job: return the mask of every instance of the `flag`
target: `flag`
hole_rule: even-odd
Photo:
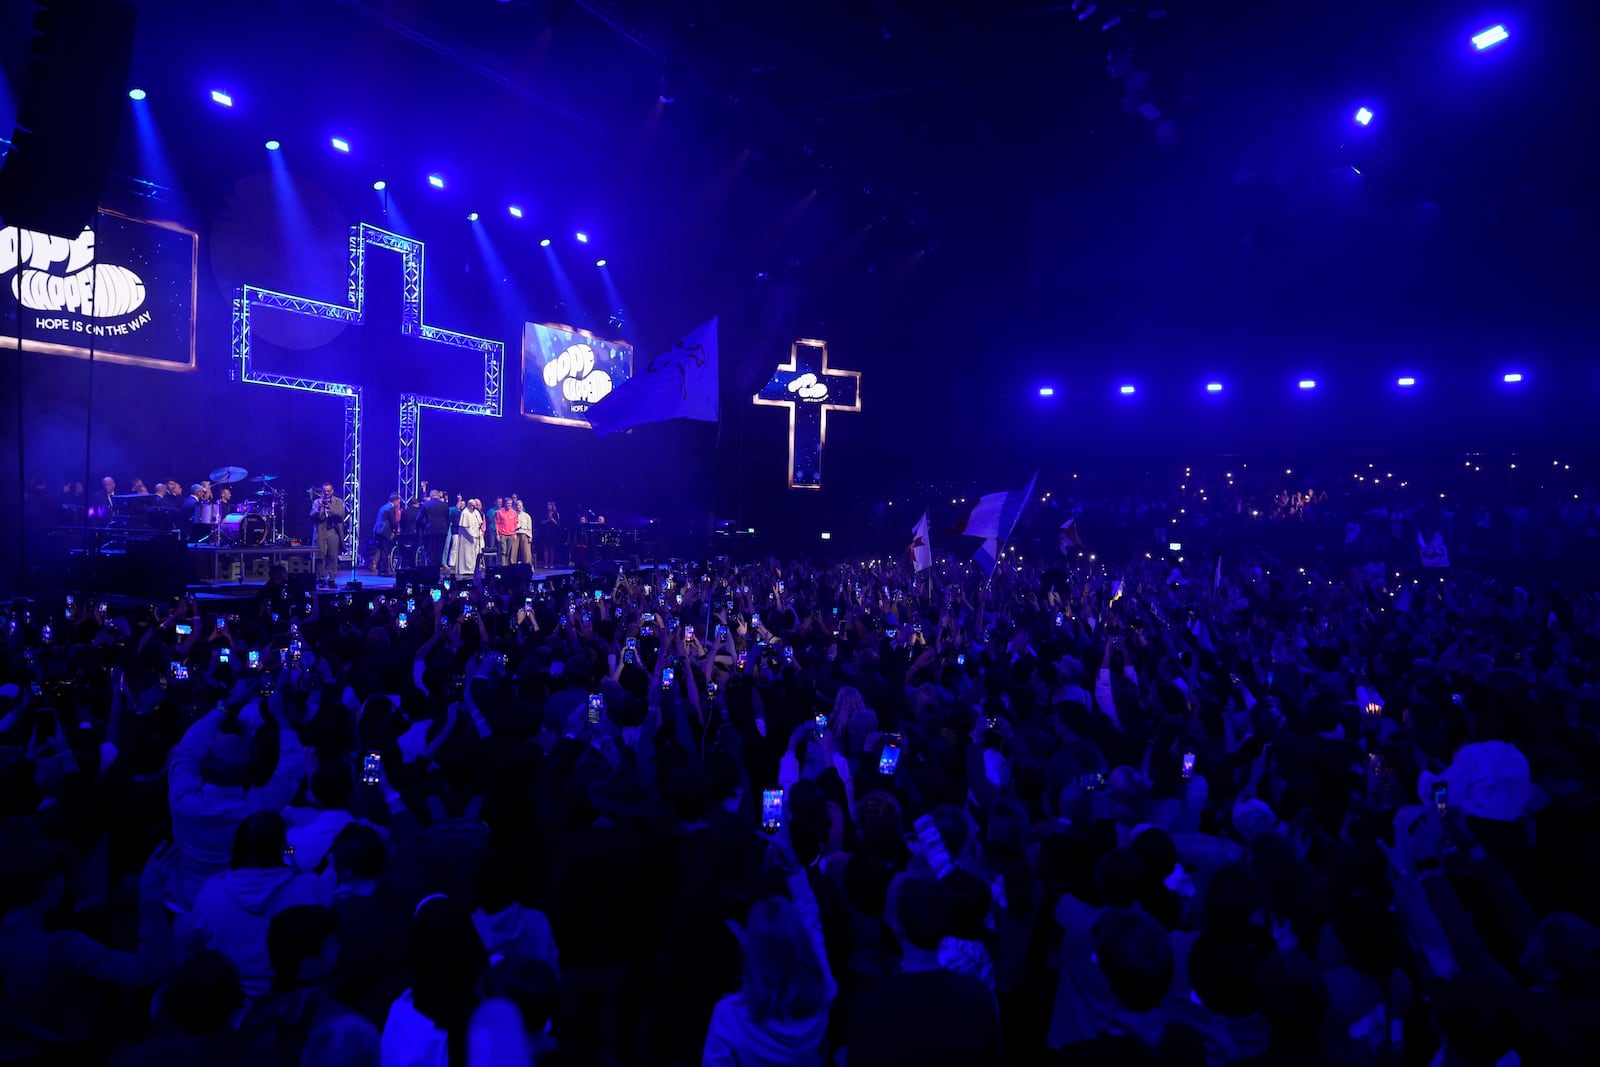
[[[961,532],[966,535],[984,538],[983,543],[972,558],[983,569],[986,576],[991,576],[998,559],[1001,543],[1008,540],[1033,491],[1036,480],[1036,473],[1024,490],[988,494],[980,498],[970,511]]]
[[[1069,553],[1069,549],[1073,547],[1082,548],[1084,544],[1076,524],[1076,517],[1066,519],[1060,528],[1059,543],[1060,550],[1064,555]]]
[[[984,540],[972,559],[982,570],[986,577],[992,577],[999,556],[999,539],[994,537],[989,537]]]
[[[585,417],[597,434],[606,435],[650,423],[682,418],[714,422],[719,421],[717,320],[714,316],[672,348],[651,360],[642,372],[637,372],[588,409]]]
[[[1417,536],[1419,545],[1420,564],[1425,568],[1446,568],[1450,566],[1448,548],[1440,532],[1435,532],[1431,539],[1427,539],[1419,532]]]
[[[929,515],[926,511],[913,528],[913,540],[907,550],[911,553],[914,571],[919,573],[933,566],[933,558],[931,550]]]

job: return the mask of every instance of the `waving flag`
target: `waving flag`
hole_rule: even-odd
[[[1036,473],[1024,490],[988,494],[980,498],[970,511],[961,530],[962,534],[984,538],[983,542],[973,559],[984,571],[985,575],[991,575],[998,559],[1001,544],[1009,538],[1027,503],[1033,492],[1036,479]]]
[[[1059,541],[1060,550],[1064,555],[1069,553],[1070,549],[1075,547],[1080,548],[1085,547],[1076,522],[1076,517],[1066,519],[1060,528]]]
[[[600,435],[624,431],[640,425],[680,418],[716,422],[719,416],[717,319],[712,317],[671,349],[651,360],[647,366],[590,407],[585,414],[589,424]]]
[[[907,549],[911,553],[914,571],[919,573],[933,566],[931,547],[929,515],[926,511],[913,528],[913,540]]]

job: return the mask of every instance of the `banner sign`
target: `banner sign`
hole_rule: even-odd
[[[538,420],[561,425],[588,427],[587,409],[633,375],[633,347],[625,342],[602,339],[588,332],[557,324],[526,323],[523,340],[523,414]]]
[[[75,357],[101,360],[174,370],[194,368],[198,235],[171,223],[142,220],[101,209],[96,225],[71,239],[10,226],[0,229],[0,302],[6,319],[0,325],[0,347],[18,347],[17,314],[21,314],[21,346],[24,350]]]

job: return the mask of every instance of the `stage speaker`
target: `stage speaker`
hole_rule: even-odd
[[[421,568],[401,568],[396,570],[395,587],[402,590],[407,585],[413,585],[419,587],[431,587],[439,584],[439,569],[432,567]]]
[[[490,581],[497,581],[510,588],[517,589],[525,588],[532,582],[533,576],[531,564],[508,564],[501,566],[496,566],[487,571]]]
[[[109,173],[125,110],[131,105],[126,95],[136,15],[134,7],[123,0],[37,0],[29,58],[22,80],[15,130],[0,173],[0,218],[7,225],[75,239],[94,219]]]

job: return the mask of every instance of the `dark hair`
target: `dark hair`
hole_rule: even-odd
[[[892,893],[892,902],[897,922],[904,932],[907,941],[915,947],[927,951],[936,951],[941,941],[951,933],[953,903],[950,892],[938,882],[929,879],[906,875],[898,878]]]
[[[237,969],[226,955],[216,950],[204,950],[184,961],[167,984],[162,999],[162,1011],[180,1031],[193,1035],[204,1035],[224,1031],[230,1027],[232,1016],[244,1005],[244,994]]]
[[[383,838],[373,826],[360,823],[351,823],[343,828],[334,839],[332,849],[334,871],[343,880],[376,880],[386,867],[387,851]]]
[[[231,869],[269,869],[283,866],[287,846],[286,825],[281,815],[273,810],[249,815],[238,825],[234,835],[230,865]]]
[[[474,882],[474,889],[479,907],[489,915],[498,914],[519,901],[521,895],[519,891],[523,878],[522,866],[516,856],[504,849],[492,849],[482,856],[476,868]]]
[[[1243,862],[1232,862],[1218,868],[1207,887],[1202,900],[1203,927],[1207,931],[1241,933],[1251,926],[1253,915],[1261,908],[1261,895],[1254,876],[1249,867]]]
[[[1242,933],[1205,931],[1197,937],[1191,949],[1187,964],[1189,980],[1194,992],[1205,1007],[1219,1016],[1230,1018],[1240,1018],[1254,1014],[1260,1010],[1259,974],[1263,963],[1273,949],[1271,937],[1263,928],[1250,928]]]
[[[1174,965],[1171,943],[1167,931],[1153,919],[1139,911],[1120,911],[1106,914],[1095,925],[1092,936],[1099,966],[1118,1001],[1130,1011],[1141,1012],[1153,1010],[1161,1004],[1171,986]]]
[[[1270,955],[1263,964],[1259,977],[1263,1014],[1269,1022],[1275,1043],[1307,1044],[1313,1041],[1324,1020],[1330,1005],[1330,994],[1323,976],[1310,959],[1298,951],[1279,951]]]
[[[267,949],[273,973],[273,992],[285,992],[296,988],[301,961],[320,957],[328,940],[337,933],[339,916],[331,908],[314,905],[296,905],[279,912],[270,919],[267,935]]]
[[[1108,853],[1101,858],[1095,869],[1095,884],[1104,904],[1116,908],[1127,908],[1137,902],[1143,894],[1150,877],[1148,869],[1139,855],[1129,848],[1119,848]]]
[[[348,810],[354,786],[353,774],[349,765],[341,760],[325,759],[317,767],[311,777],[311,790],[319,806],[325,810],[333,809]]]
[[[414,1006],[418,1012],[449,1033],[452,1045],[464,1044],[470,1014],[476,1005],[474,990],[488,963],[486,951],[466,908],[445,896],[424,900],[414,916],[411,933]]]

